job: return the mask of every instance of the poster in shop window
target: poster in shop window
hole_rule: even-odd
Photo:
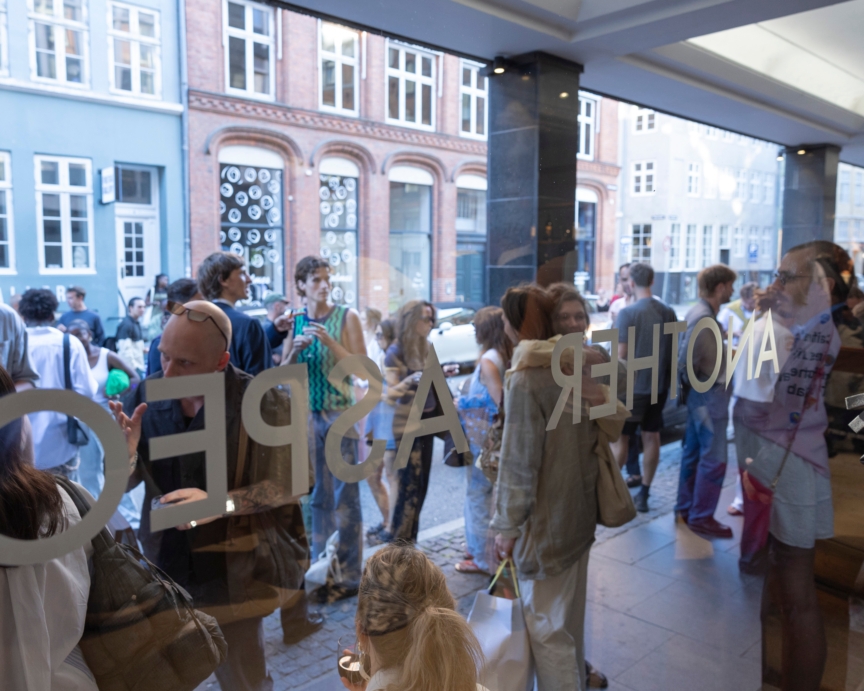
[[[319,209],[321,233],[321,256],[329,261],[331,267],[332,285],[331,298],[334,303],[356,308],[358,279],[357,244],[358,211],[357,196],[357,179],[338,175],[321,174],[319,189]]]
[[[220,211],[221,215],[220,236],[222,250],[233,253],[245,259],[248,271],[253,280],[250,303],[246,306],[259,306],[269,292],[284,292],[283,242],[282,170],[232,164],[220,164]]]

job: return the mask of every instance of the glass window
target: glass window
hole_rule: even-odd
[[[36,194],[38,239],[40,246],[40,270],[44,273],[92,273],[94,269],[92,228],[93,206],[91,162],[87,159],[75,159],[55,157],[36,156],[34,160],[37,175]]]
[[[396,182],[390,182],[390,288],[389,295],[390,311],[395,312],[402,304],[413,299],[431,299],[431,210],[432,187],[428,185]]]
[[[637,108],[635,114],[633,132],[642,133],[655,130],[656,113],[651,110]]]
[[[697,267],[697,244],[698,240],[697,233],[697,224],[689,224],[686,226],[685,247],[685,270],[695,270]]]
[[[227,86],[228,93],[241,92],[245,95],[270,100],[274,98],[275,81],[274,66],[274,16],[272,8],[242,0],[225,0],[225,28],[227,48],[225,56]]]
[[[336,24],[322,22],[320,32],[320,107],[354,115],[358,113],[358,72],[359,38],[358,32]]]
[[[848,203],[850,200],[850,171],[847,169],[842,169],[839,171],[838,186],[838,202],[843,203]]]
[[[730,244],[729,233],[729,225],[719,225],[719,231],[718,242],[719,248],[724,249],[729,248]]]
[[[655,165],[653,161],[639,161],[632,164],[632,179],[633,177],[632,192],[635,195],[646,195],[653,194],[655,190],[654,179],[655,169]]]
[[[761,246],[761,255],[763,260],[771,260],[773,255],[774,237],[774,231],[773,227],[764,227],[762,231]]]
[[[89,40],[85,0],[35,0],[32,6],[33,10],[29,15],[30,29],[33,36],[31,59],[31,77],[38,80],[47,80],[74,85],[84,85],[88,82],[87,47]]]
[[[109,54],[113,61],[113,67],[109,72],[110,87],[113,91],[149,96],[158,96],[161,91],[161,75],[159,21],[159,13],[153,10],[115,3],[110,3],[111,21],[109,28]]]
[[[681,232],[679,223],[672,223],[670,229],[670,236],[668,260],[668,267],[670,271],[681,271]]]
[[[714,234],[712,225],[704,225],[703,228],[701,248],[702,247],[701,268],[704,268],[715,263],[714,242]]]
[[[334,303],[358,308],[358,242],[357,238],[358,218],[358,179],[345,176],[320,174],[318,191],[321,238],[320,255],[329,261],[331,268],[331,298]]]
[[[699,196],[701,191],[701,165],[698,163],[692,162],[688,164],[687,191],[688,195],[693,196]]]
[[[14,269],[14,245],[12,199],[11,163],[11,156],[5,152],[0,152],[0,273],[7,273]]]
[[[755,170],[750,173],[750,202],[759,203],[762,201],[762,193],[761,174]]]
[[[409,126],[434,130],[434,101],[435,95],[434,58],[420,49],[391,43],[388,47],[389,60],[387,70],[388,96],[387,119]]]
[[[221,217],[220,240],[222,250],[234,253],[246,261],[247,269],[253,281],[251,300],[252,306],[258,306],[269,292],[284,292],[283,197],[283,170],[277,169],[229,164],[222,163],[220,167],[219,205]]]
[[[747,171],[743,169],[737,170],[736,191],[736,199],[743,201],[748,200],[748,189],[747,182],[748,178]]]
[[[478,233],[486,234],[486,191],[470,189],[457,189],[457,197],[456,232]]]
[[[636,262],[642,262],[651,263],[652,232],[652,224],[634,224],[632,227],[632,248],[631,261]]]
[[[744,232],[742,226],[735,226],[733,230],[733,255],[736,257],[743,257],[745,253],[745,249]]]
[[[600,102],[596,99],[580,95],[579,100],[579,135],[578,142],[577,157],[587,160],[593,160],[595,153],[595,140],[597,132],[597,109]]]
[[[488,78],[481,74],[482,65],[462,60],[461,65],[460,96],[460,135],[465,136],[472,136],[482,139],[486,138],[488,92]],[[430,77],[431,75],[431,59],[430,61]]]
[[[775,175],[772,173],[766,173],[763,175],[764,191],[763,202],[770,205],[775,205]]]
[[[150,170],[131,168],[124,166],[116,166],[115,171],[116,201],[122,203],[148,205],[152,205],[152,175]]]
[[[856,206],[864,205],[864,171],[859,170],[855,172],[855,187],[854,202]]]

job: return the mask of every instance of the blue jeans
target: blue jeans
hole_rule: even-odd
[[[493,490],[493,486],[481,470],[472,463],[468,468],[468,480],[464,513],[467,550],[473,555],[475,564],[482,569],[489,571],[490,565],[487,558],[491,551],[491,533],[490,528]]]
[[[728,415],[725,396],[712,389],[705,393],[690,390],[687,401],[688,417],[681,461],[676,511],[688,512],[690,521],[713,518],[725,476],[727,461],[727,445],[726,430],[728,422]]]
[[[362,550],[362,518],[359,483],[346,483],[334,477],[326,464],[325,449],[326,436],[339,411],[312,411],[311,418],[309,449],[314,460],[315,482],[310,499],[312,518],[312,561],[316,560],[325,549],[327,540],[334,531],[339,530],[338,557],[343,579],[341,585],[351,588],[359,586],[361,572]],[[344,460],[351,464],[357,463],[359,452],[357,437],[351,438],[347,435],[342,439],[341,450]]]

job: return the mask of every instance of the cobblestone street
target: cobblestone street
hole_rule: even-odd
[[[342,688],[336,670],[336,655],[340,638],[344,645],[354,643],[354,615],[356,607],[356,597],[319,608],[326,620],[324,627],[314,635],[293,646],[283,644],[280,620],[277,612],[264,620],[268,665],[276,690],[299,689],[306,691],[334,691]],[[459,612],[467,616],[473,603],[475,593],[489,582],[487,576],[458,574],[453,566],[462,559],[464,532],[460,521],[456,520],[421,531],[418,544],[446,574],[450,588],[457,600]],[[660,465],[651,490],[649,513],[637,515],[635,520],[617,529],[597,527],[595,548],[618,535],[632,530],[672,511],[675,503],[681,447],[679,441],[662,446]],[[219,691],[219,684],[212,676],[197,691]],[[734,455],[730,459],[730,465],[734,464]],[[730,453],[734,454],[734,447],[730,446]],[[372,551],[367,548],[366,557]]]

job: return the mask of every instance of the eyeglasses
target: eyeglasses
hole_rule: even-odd
[[[202,323],[208,320],[212,321],[221,334],[226,341],[226,348],[230,346],[230,340],[223,330],[212,316],[203,312],[188,308],[181,304],[169,300],[166,304],[167,311],[176,316],[182,316],[185,314],[190,321],[197,323]]]
[[[787,283],[801,279],[813,277],[812,275],[806,274],[795,274],[785,271],[778,271],[774,273],[774,279],[780,282],[782,286],[788,285]]]
[[[424,316],[423,321],[429,322],[427,323],[434,325],[435,321],[435,318],[430,316],[426,317],[425,318]]]

